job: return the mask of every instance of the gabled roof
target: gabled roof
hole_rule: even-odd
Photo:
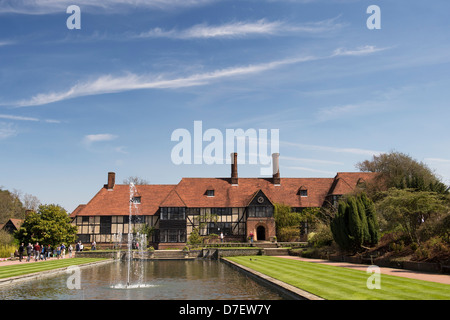
[[[80,215],[80,213],[86,206],[86,204],[81,204],[68,216],[70,217],[74,217],[78,215]]]
[[[229,178],[183,178],[175,189],[187,207],[246,207],[256,193],[260,190],[265,194],[272,203],[282,203],[295,207],[305,206],[318,207],[322,206],[324,200],[333,182],[333,178],[281,178],[281,185],[273,185],[272,179],[258,178],[239,178],[239,184],[236,186],[231,185]],[[308,200],[304,198],[300,203],[300,198],[297,194],[298,190],[302,186],[311,190]],[[211,185],[215,191],[214,197],[208,197],[204,195],[204,190],[211,189]]]
[[[333,178],[281,178],[280,185],[274,185],[271,178],[239,178],[239,185],[231,185],[231,178],[184,178],[176,185],[136,185],[137,192],[141,197],[141,203],[137,205],[139,215],[153,215],[158,213],[159,207],[186,207],[195,208],[226,207],[246,207],[255,195],[260,191],[264,193],[271,203],[279,203],[295,207],[321,207],[328,195],[342,195],[353,191],[361,179],[367,183],[374,178],[376,174],[372,173],[357,172],[353,173],[341,172]],[[87,204],[78,206],[70,216],[98,216],[127,215],[129,211],[130,192],[129,185],[115,185],[113,189],[102,188]],[[308,191],[308,195],[304,197],[299,195],[299,189]],[[205,190],[214,190],[214,197],[205,194]]]
[[[361,180],[365,182],[370,182],[376,177],[377,173],[367,172],[338,172],[335,178],[335,181],[328,195],[341,195],[346,194],[353,191]]]
[[[0,230],[7,226],[8,225],[13,225],[16,230],[18,230],[20,228],[24,221],[23,219],[19,219],[11,218],[5,224],[1,224],[0,226]]]
[[[186,207],[186,205],[180,197],[176,190],[174,188],[168,195],[161,203],[159,206],[162,207]]]
[[[129,185],[116,185],[110,190],[103,188],[80,210],[76,214],[75,210],[71,216],[103,216],[126,215],[129,213],[129,208],[130,194]],[[141,204],[136,205],[138,209],[136,214],[141,215],[152,215],[156,214],[159,208],[160,204],[168,195],[176,185],[137,185],[136,187],[138,192],[141,197]]]

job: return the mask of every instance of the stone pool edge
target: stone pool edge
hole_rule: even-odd
[[[67,269],[77,265],[80,269],[93,266],[95,265],[99,265],[113,262],[113,259],[108,259],[106,260],[91,262],[83,264],[76,265],[72,265],[65,267],[33,273],[17,276],[6,278],[0,279],[0,288],[3,286],[10,285],[26,281],[28,281],[55,275],[62,273],[66,273]]]
[[[220,261],[241,272],[247,275],[258,282],[268,287],[281,293],[282,295],[295,300],[325,300],[325,299],[308,292],[266,275],[262,273],[237,263],[229,260],[226,258],[221,257]]]

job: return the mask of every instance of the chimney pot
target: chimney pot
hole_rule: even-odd
[[[231,184],[233,185],[237,185],[238,183],[237,163],[237,153],[235,152],[233,153],[231,153]]]
[[[273,174],[273,184],[278,185],[280,185],[281,180],[280,179],[279,160],[279,153],[273,153],[272,156]]]
[[[114,188],[115,184],[115,173],[113,172],[108,172],[108,181],[107,186],[106,184],[108,190],[112,190]]]

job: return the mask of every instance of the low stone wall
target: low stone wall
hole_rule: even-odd
[[[120,251],[110,251],[95,250],[91,251],[86,251],[74,252],[76,258],[100,258],[117,259]]]
[[[263,251],[263,255],[272,256],[282,256],[289,255],[289,249],[287,248],[265,248]]]
[[[246,249],[238,248],[234,249],[234,248],[227,249],[213,248],[207,248],[202,250],[202,252],[201,257],[205,258],[218,259],[221,257],[236,256],[243,256],[260,255],[263,253],[263,249],[259,248],[248,248],[250,249],[244,248]]]

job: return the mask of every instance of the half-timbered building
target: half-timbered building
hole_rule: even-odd
[[[281,178],[278,169],[271,178],[239,178],[237,172],[237,154],[234,152],[231,168],[231,176],[227,178],[184,178],[176,185],[136,185],[131,200],[130,196],[130,185],[115,184],[115,173],[108,172],[108,181],[88,203],[79,206],[72,212],[73,224],[78,225],[78,237],[81,242],[113,243],[119,233],[126,238],[129,233],[140,229],[144,223],[155,229],[150,242],[159,248],[184,246],[195,227],[201,235],[219,234],[223,233],[226,241],[245,241],[251,233],[257,240],[269,240],[275,236],[274,203],[287,204],[296,211],[312,207],[316,208],[335,203],[339,197],[354,190],[358,185],[373,178],[373,173],[351,172],[339,173],[333,178]],[[130,220],[130,201],[132,202],[133,213]],[[274,154],[274,161],[278,162],[278,154]]]

